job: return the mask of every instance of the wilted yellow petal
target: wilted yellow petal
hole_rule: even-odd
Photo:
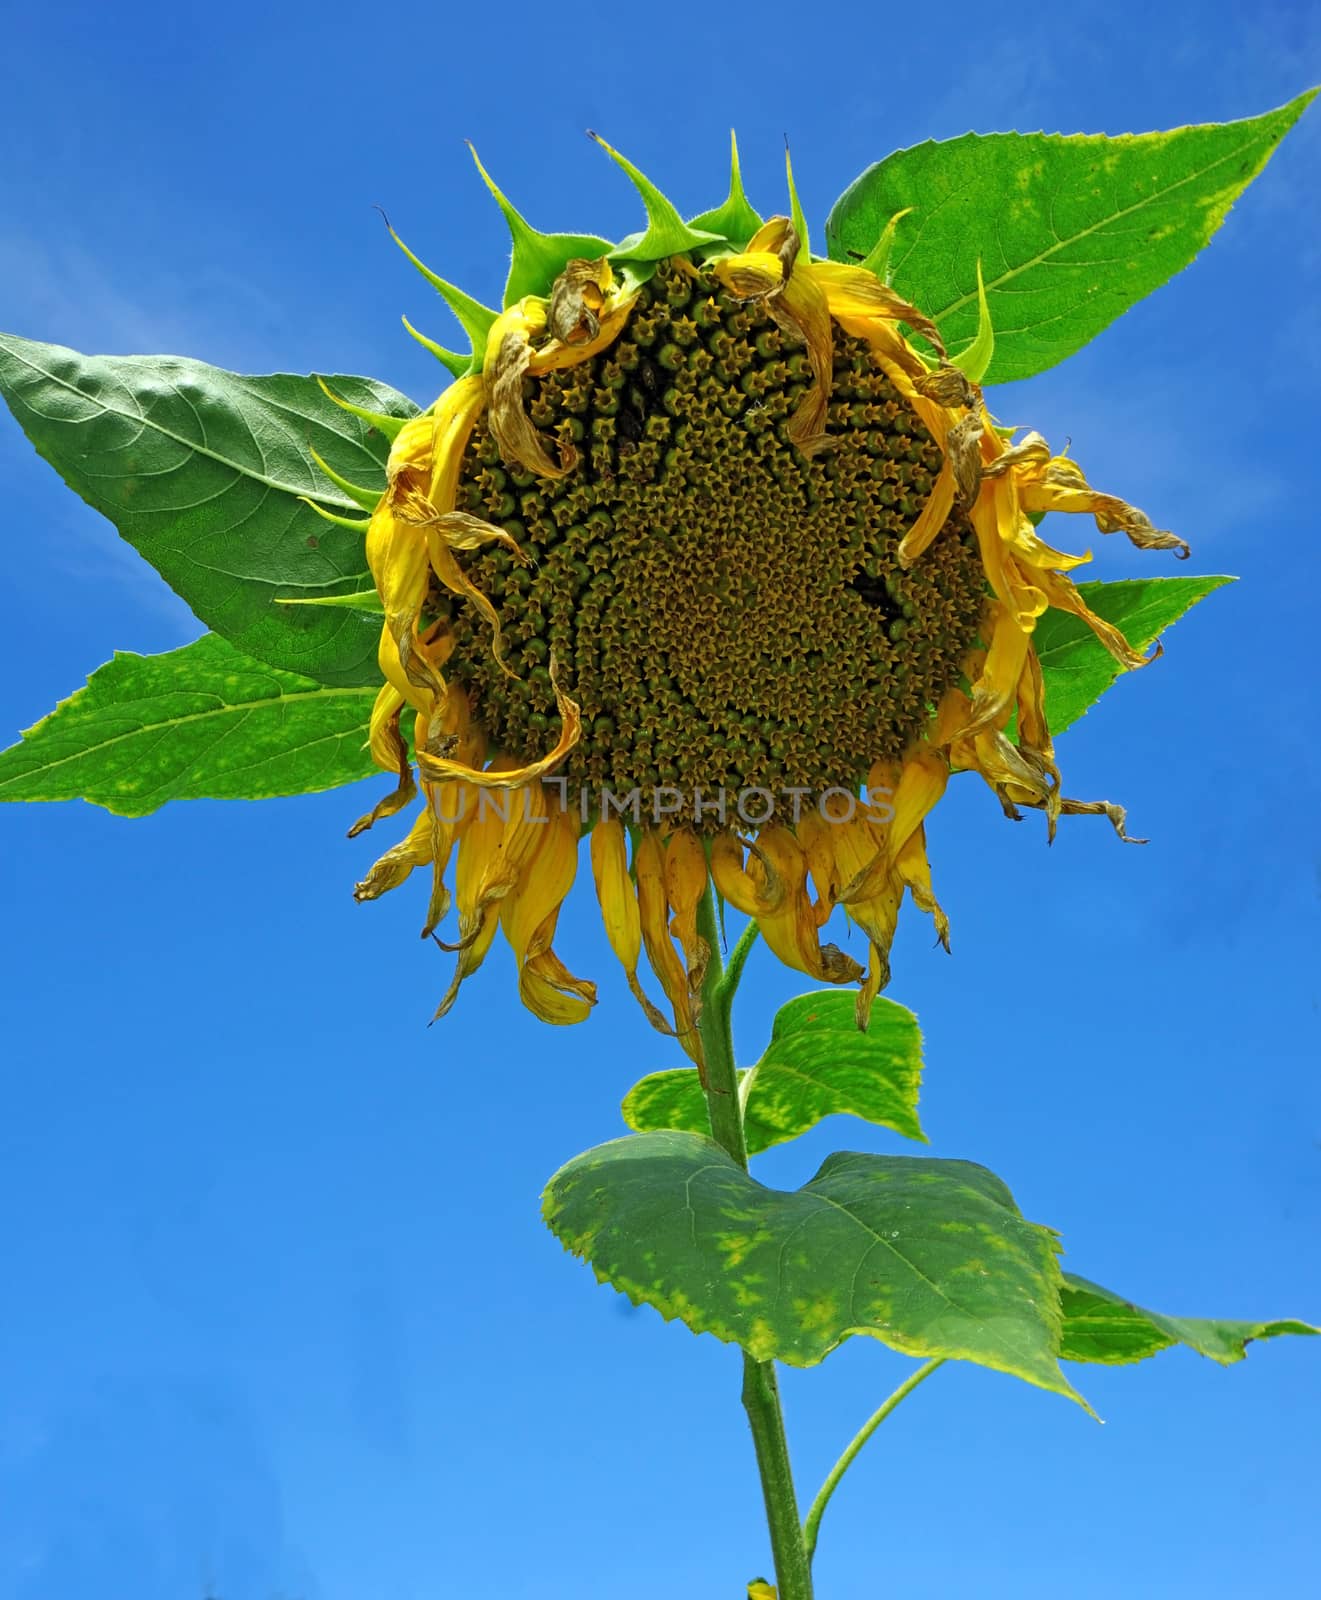
[[[520,995],[530,1010],[543,1020],[562,1026],[584,1020],[595,1000],[595,985],[572,975],[550,948],[560,908],[576,877],[580,825],[572,814],[554,805],[537,820],[539,832],[511,890],[500,903],[500,922],[518,963]]]
[[[552,461],[540,434],[532,424],[524,407],[522,382],[532,360],[531,336],[545,329],[545,308],[527,297],[501,315],[491,329],[484,369],[488,410],[488,425],[504,459],[519,463],[542,477],[559,478],[569,472],[577,461],[577,451],[566,440],[559,443],[560,461]]]
[[[616,817],[599,820],[591,832],[590,847],[594,878],[606,934],[613,951],[627,971],[636,971],[641,951],[641,932],[636,893],[628,870],[626,833],[623,823]]]
[[[839,318],[860,316],[904,323],[928,340],[942,358],[946,355],[943,341],[935,323],[869,271],[843,263],[816,261],[808,269],[825,291],[832,316]]]
[[[989,726],[1003,727],[1012,708],[1030,643],[1030,636],[1024,631],[1016,614],[1006,606],[994,607],[990,644],[982,670],[973,684],[971,711],[968,720],[954,735],[955,740],[967,739]]]
[[[384,769],[394,771],[397,777],[397,787],[382,799],[366,814],[359,818],[349,830],[348,837],[354,837],[373,826],[375,822],[394,815],[410,802],[416,793],[407,748],[398,728],[404,701],[392,684],[388,683],[378,692],[369,727],[369,743],[373,756]]]
[[[1049,511],[1092,512],[1098,529],[1104,534],[1122,530],[1136,547],[1146,550],[1173,550],[1184,560],[1191,551],[1186,542],[1169,531],[1156,529],[1142,511],[1117,497],[1101,493],[1091,488],[1078,464],[1069,457],[1056,456],[1043,465],[1035,463],[1019,473],[1022,504],[1028,511]]]
[[[910,567],[915,563],[938,534],[944,530],[955,501],[957,490],[954,462],[947,453],[923,510],[899,543],[897,558],[901,566]]]
[[[613,275],[609,261],[604,258],[594,261],[577,258],[570,260],[552,287],[547,317],[548,330],[552,338],[566,345],[581,345],[590,342],[600,332],[600,316]]]
[[[697,932],[698,910],[706,890],[708,874],[706,856],[700,839],[689,830],[681,829],[672,835],[667,843],[665,857],[665,877],[666,895],[671,911],[671,930],[683,950],[690,993],[696,996],[700,993],[710,956],[709,944]]]
[[[423,752],[418,753],[419,770],[432,781],[455,777],[463,779],[480,788],[509,789],[532,785],[554,769],[577,744],[581,734],[581,714],[579,705],[563,689],[553,660],[550,675],[561,720],[560,737],[553,749],[538,761],[525,765],[477,770],[458,760],[432,757]]]
[[[705,1085],[705,1063],[685,970],[672,941],[669,929],[669,907],[665,884],[664,849],[659,835],[654,829],[644,829],[634,851],[641,933],[649,962],[673,1009],[675,1035],[686,1052],[697,1065]]]
[[[431,862],[433,849],[429,812],[424,810],[414,822],[407,836],[378,859],[365,877],[354,888],[354,900],[361,902],[372,900],[393,889],[406,880],[414,868]]]
[[[911,835],[896,856],[895,865],[896,874],[909,890],[918,908],[932,916],[936,927],[938,940],[947,952],[950,948],[950,928],[948,918],[936,899],[932,887],[930,868],[926,853],[924,828],[919,826]]]
[[[1091,610],[1068,578],[1051,573],[1042,573],[1040,581],[1050,605],[1076,616],[1085,622],[1097,638],[1122,666],[1131,670],[1143,667],[1162,654],[1163,648],[1158,640],[1150,657],[1145,656],[1131,645],[1119,630]]]

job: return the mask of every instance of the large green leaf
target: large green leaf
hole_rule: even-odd
[[[898,224],[890,264],[891,283],[937,323],[951,349],[970,342],[978,329],[977,263],[981,262],[996,343],[987,382],[1006,382],[1046,370],[1086,344],[1109,323],[1192,261],[1317,92],[1311,91],[1257,118],[1118,137],[1034,133],[970,134],[897,152],[866,170],[838,199],[826,223],[828,250],[836,260],[864,259],[896,213],[913,208]]]
[[[831,1155],[811,1181],[794,1193],[770,1189],[755,1181],[714,1142],[683,1131],[633,1134],[581,1154],[550,1179],[542,1206],[548,1224],[567,1249],[589,1261],[601,1280],[692,1328],[739,1344],[757,1359],[813,1366],[851,1334],[866,1333],[907,1354],[965,1359],[1015,1375],[1042,1388],[1079,1399],[1057,1367],[1060,1331],[1058,1244],[1052,1231],[1024,1220],[1003,1182],[981,1166],[958,1161],[845,1153]]]
[[[858,1032],[853,995],[829,991],[806,994],[787,1003],[776,1015],[769,1044],[759,1062],[742,1075],[747,1146],[751,1154],[795,1138],[830,1114],[848,1113],[925,1143],[916,1112],[922,1066],[921,1035],[916,1017],[898,1003],[877,999],[867,1033]],[[635,1131],[676,1129],[705,1134],[709,1128],[705,1097],[694,1069],[679,1069],[655,1073],[637,1083],[622,1103],[623,1120]]]
[[[370,688],[328,686],[247,658],[218,636],[207,635],[186,646],[154,657],[119,652],[79,689],[0,756],[0,800],[87,799],[121,816],[143,816],[173,798],[257,799],[323,790],[365,777],[377,770],[364,745],[374,694]]]
[[[1047,722],[1055,735],[1079,719],[1113,684],[1122,669],[1083,621],[1052,607],[1039,619],[1033,639],[1045,681]],[[1079,584],[1078,591],[1085,603],[1100,617],[1116,626],[1136,649],[1144,649],[1204,596],[1235,580],[1224,575],[1125,580]]]
[[[1225,1366],[1243,1360],[1248,1342],[1286,1335],[1315,1335],[1320,1329],[1293,1319],[1258,1322],[1179,1318],[1148,1311],[1081,1277],[1065,1273],[1062,1300],[1064,1319],[1060,1356],[1076,1362],[1121,1364],[1137,1362],[1180,1343]]]
[[[40,454],[149,561],[207,625],[252,657],[335,685],[379,683],[375,655],[380,623],[348,607],[278,604],[281,598],[324,598],[370,589],[361,531],[327,522],[297,498],[306,495],[338,515],[361,518],[363,509],[319,471],[308,452],[314,448],[341,477],[372,490],[383,488],[387,438],[328,399],[314,378],[284,374],[250,377],[175,357],[87,357],[62,347],[0,334],[0,392]],[[415,414],[413,403],[382,384],[338,375],[326,381],[340,397],[364,409],[396,418]]]

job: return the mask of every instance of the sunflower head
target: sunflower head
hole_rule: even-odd
[[[622,243],[534,231],[481,170],[509,223],[515,246],[504,310],[491,312],[417,263],[459,317],[473,348],[463,357],[424,340],[455,376],[433,407],[398,430],[367,548],[384,615],[372,751],[398,783],[358,828],[404,807],[422,785],[423,805],[407,837],[379,860],[356,891],[369,900],[430,865],[433,885],[424,929],[457,958],[443,1013],[502,927],[517,956],[522,1000],[548,1022],[580,1021],[596,995],[552,950],[558,912],[572,885],[585,832],[607,935],[645,1012],[702,1063],[696,1018],[708,953],[697,915],[708,884],[757,923],[780,959],[823,982],[859,984],[859,1025],[888,976],[888,950],[905,893],[949,932],[932,889],[924,825],[953,771],[979,772],[1008,813],[1106,812],[1123,835],[1122,810],[1062,794],[1031,636],[1048,605],[1080,616],[1125,668],[1144,660],[1080,599],[1068,573],[1089,558],[1051,549],[1034,529],[1045,510],[1081,511],[1145,549],[1187,550],[1123,500],[1094,491],[1074,461],[994,423],[979,387],[994,337],[987,321],[964,355],[950,360],[935,325],[884,283],[884,244],[860,267],[813,259],[790,175],[790,214],[761,221],[742,194],[736,150],[728,199],[687,223],[646,178],[608,147],[642,194],[649,225]],[[837,907],[865,937],[862,963],[821,937]],[[638,976],[643,952],[668,1005],[654,1004]],[[458,929],[438,934],[454,900]]]

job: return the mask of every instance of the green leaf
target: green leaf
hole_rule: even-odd
[[[827,220],[827,248],[834,259],[861,261],[872,251],[890,218],[907,206],[914,212],[901,223],[890,263],[892,285],[938,323],[951,349],[973,338],[977,324],[976,262],[982,259],[996,343],[987,381],[1006,382],[1043,372],[1086,344],[1109,323],[1192,261],[1316,94],[1315,89],[1258,118],[1137,135],[970,134],[897,152],[866,170],[838,199]]]
[[[1081,1277],[1065,1273],[1062,1300],[1064,1319],[1061,1356],[1075,1362],[1121,1364],[1139,1361],[1180,1343],[1225,1366],[1243,1360],[1249,1342],[1286,1335],[1316,1335],[1321,1329],[1293,1319],[1253,1322],[1176,1318],[1148,1311]]]
[[[310,456],[314,449],[343,477],[370,490],[383,489],[388,440],[326,397],[315,378],[283,374],[249,377],[174,357],[87,357],[62,347],[4,335],[0,337],[0,392],[39,453],[154,566],[206,624],[250,657],[336,685],[379,684],[376,654],[379,624],[352,609],[280,606],[278,600],[351,594],[371,587],[361,528],[329,522],[298,498],[306,495],[333,512],[361,519],[360,508],[317,469]],[[326,382],[342,398],[372,411],[407,417],[417,412],[411,401],[382,385],[355,377],[332,376]]]
[[[1052,607],[1039,618],[1033,642],[1042,667],[1046,694],[1046,718],[1053,735],[1073,724],[1111,687],[1122,669],[1083,620]],[[1145,650],[1165,630],[1208,594],[1236,580],[1223,574],[1206,576],[1139,579],[1077,584],[1078,594],[1092,611],[1118,628],[1135,648]]]
[[[119,652],[77,691],[22,736],[22,742],[0,753],[0,801],[86,799],[124,817],[144,816],[173,798],[260,799],[318,791],[353,782],[377,771],[365,743],[375,690],[368,688],[334,687],[254,661],[210,633],[188,645],[154,657]]]
[[[915,1015],[895,1002],[877,999],[867,1033],[857,1030],[853,995],[826,990],[798,997],[781,1008],[774,1020],[770,1042],[757,1066],[742,1074],[748,1152],[754,1154],[799,1136],[830,1114],[848,1113],[925,1143],[916,1110],[922,1066],[921,1035]],[[652,1074],[633,1087],[621,1106],[625,1123],[635,1131],[676,1129],[705,1134],[709,1128],[705,1098],[694,1069],[676,1069]]]
[[[1058,1246],[1053,1232],[1023,1219],[1005,1185],[985,1168],[961,1161],[837,1153],[799,1191],[780,1192],[756,1182],[715,1143],[690,1133],[667,1131],[632,1135],[587,1151],[552,1177],[542,1203],[546,1222],[568,1250],[590,1262],[600,1279],[689,1327],[739,1344],[757,1359],[814,1366],[851,1334],[865,1333],[908,1355],[965,1359],[1012,1374],[1042,1388],[1078,1399],[1057,1365],[1060,1332]]]

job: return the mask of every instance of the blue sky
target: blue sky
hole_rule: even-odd
[[[0,1593],[15,1600],[432,1600],[450,1596],[590,1600],[675,1592],[731,1600],[767,1561],[734,1350],[633,1309],[563,1254],[538,1221],[538,1190],[565,1158],[621,1131],[616,1105],[639,1074],[672,1061],[635,1013],[583,893],[561,923],[569,963],[602,979],[602,1002],[585,1028],[551,1031],[517,1008],[507,956],[494,954],[443,1027],[423,1026],[448,970],[416,937],[416,895],[356,908],[348,895],[373,846],[343,838],[364,797],[340,794],[262,805],[183,804],[133,824],[77,803],[4,814],[8,1057],[0,1133],[5,1302],[0,1321]],[[1318,317],[1320,122],[1313,111],[1194,267],[1064,367],[996,396],[999,412],[1072,444],[1091,475],[1192,540],[1194,569],[1242,576],[1174,630],[1161,663],[1123,684],[1060,743],[1069,790],[1124,800],[1145,850],[1081,818],[1047,851],[1038,818],[1013,829],[972,779],[956,785],[929,831],[939,892],[955,924],[949,959],[915,916],[900,931],[891,993],[921,1015],[929,1058],[922,1113],[936,1154],[982,1160],[1008,1181],[1026,1214],[1063,1231],[1068,1265],[1150,1305],[1184,1314],[1321,1316],[1321,1099],[1317,1085],[1321,775],[1315,700]],[[1006,128],[1118,132],[1256,114],[1321,79],[1321,17],[1307,4],[1098,5],[889,18],[876,6],[731,8],[398,10],[236,3],[10,10],[0,139],[0,326],[94,351],[178,351],[239,369],[368,372],[428,400],[436,370],[399,328],[400,312],[443,337],[443,311],[385,240],[376,202],[434,266],[488,300],[499,292],[505,239],[461,139],[539,224],[620,236],[639,222],[633,192],[581,132],[596,127],[695,212],[723,195],[728,126],[738,127],[753,202],[781,207],[784,133],[813,220],[866,163],[919,139]],[[1261,1595],[1301,1588],[1315,1571],[1321,1349],[1304,1340],[1260,1346],[1229,1372],[1182,1351],[1135,1368],[1073,1370],[1106,1425],[1004,1376],[949,1366],[887,1423],[830,1508],[818,1563],[820,1599]],[[118,648],[167,650],[200,630],[154,574],[52,476],[5,416],[0,431],[10,593],[0,645],[0,728],[28,726]],[[785,1377],[789,1427],[805,1492],[909,1363],[857,1339],[815,1371]],[[759,1163],[764,1181],[796,1186],[831,1149],[899,1150],[884,1131],[838,1119]],[[757,954],[735,1018],[746,1059],[800,981]],[[1174,570],[1105,543],[1095,576]]]

